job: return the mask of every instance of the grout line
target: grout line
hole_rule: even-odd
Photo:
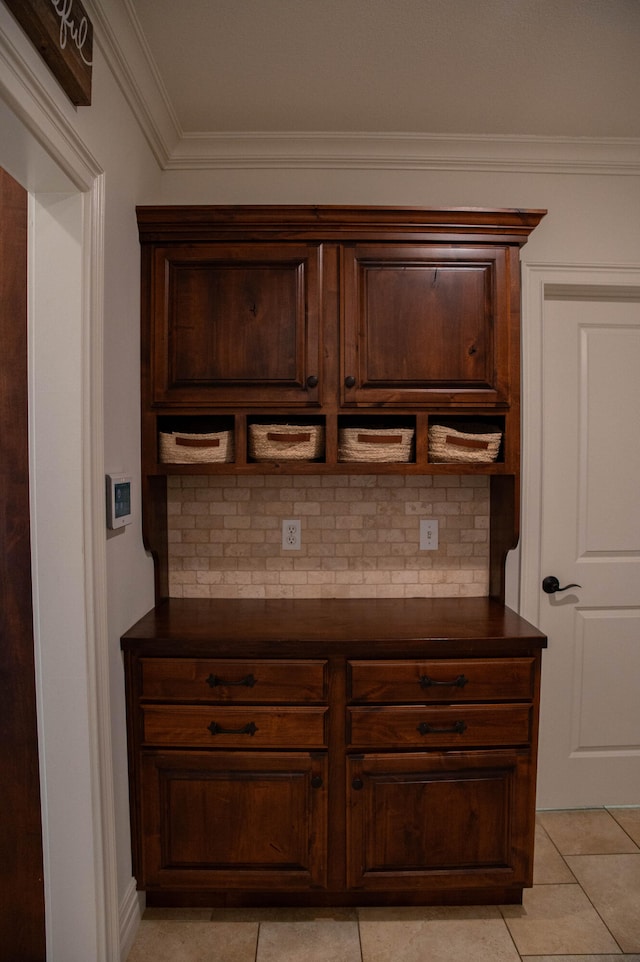
[[[606,812],[610,817],[614,823],[627,837],[636,848],[637,852],[619,852],[615,851],[607,852],[599,851],[561,852],[557,844],[541,822],[536,820],[537,826],[542,829],[560,856],[564,860],[565,856],[572,857],[608,855],[640,854],[640,847],[635,840],[615,818],[605,806],[571,810],[538,810],[535,815],[548,811],[568,812],[572,811],[581,812]],[[629,808],[636,808],[639,806],[629,806]],[[571,871],[570,867],[567,864],[567,868]]]
[[[640,853],[640,846],[637,841],[633,838],[623,825],[618,821],[612,813],[605,805],[605,809],[618,827],[625,833],[629,839],[636,847],[638,855]],[[626,809],[633,808],[637,808],[637,806],[625,806]],[[620,854],[637,854],[635,853],[617,853]]]
[[[579,886],[585,897],[607,930],[618,947],[623,956],[625,955],[615,935],[601,914],[586,890],[576,877],[573,872],[564,855],[561,853],[553,839],[542,825],[540,825],[567,868],[575,880],[575,884]],[[581,853],[568,856],[574,858],[589,857],[587,858],[614,856],[624,854],[629,854],[634,855],[637,853],[604,853]],[[603,810],[607,812],[617,825],[621,828],[634,844],[636,844],[634,839],[629,836],[624,827],[619,824],[604,805],[601,809],[592,809],[595,810]],[[572,883],[552,883],[555,884],[574,884]]]
[[[360,919],[359,910],[356,906],[355,913],[356,911],[356,916],[358,935],[358,942],[359,946],[360,958],[359,962],[364,962],[364,957],[362,943],[360,924]]]
[[[502,906],[498,906],[501,915],[502,921],[507,931],[508,936],[513,944],[515,951],[518,957],[522,962],[523,957],[519,951],[517,944],[505,917],[502,912]]]
[[[563,863],[574,882],[558,882],[536,883],[534,877],[534,884],[579,884],[564,856],[553,839],[542,824],[543,823],[537,823],[537,827],[541,829]]]
[[[587,900],[604,926],[611,936],[613,940],[618,947],[619,951],[624,955],[623,951],[615,935],[605,920],[602,916],[588,893],[582,885],[578,882],[581,889]],[[584,857],[586,856],[571,856],[577,858]],[[593,857],[591,854],[585,857]]]
[[[623,852],[615,853],[592,853],[595,854],[640,854],[640,847],[635,840],[619,822],[608,808],[604,805],[604,809],[617,827],[626,835],[629,840],[636,848],[637,852],[627,853]]]

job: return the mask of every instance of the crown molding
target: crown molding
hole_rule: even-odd
[[[132,0],[84,0],[84,4],[91,17],[94,27],[94,43],[98,44],[113,76],[118,84],[160,168],[165,169],[182,136],[181,128],[139,23]]]
[[[167,160],[165,169],[174,170],[236,168],[293,168],[387,170],[441,170],[488,171],[575,174],[640,175],[640,139],[610,139],[525,136],[420,134],[416,133],[349,133],[313,132],[303,133],[221,132],[206,134],[184,134]]]
[[[576,138],[527,135],[480,135],[385,132],[255,131],[185,132],[181,127],[136,15],[134,0],[88,0],[104,54],[162,169],[171,171],[245,169],[425,170],[635,176],[640,175],[640,138]]]

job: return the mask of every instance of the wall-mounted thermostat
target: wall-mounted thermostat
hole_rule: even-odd
[[[132,480],[130,476],[116,475],[106,475],[107,524],[110,529],[115,529],[131,523],[132,519],[132,509],[131,490]]]

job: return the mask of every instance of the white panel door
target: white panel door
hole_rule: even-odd
[[[538,807],[558,807],[640,804],[640,290],[546,285],[542,315],[542,383],[540,584],[544,576],[556,576],[562,588],[571,583],[581,586],[550,594],[541,592],[538,624],[550,639],[544,656],[541,717]]]

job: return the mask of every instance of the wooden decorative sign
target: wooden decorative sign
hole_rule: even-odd
[[[5,4],[11,11],[37,49],[68,96],[75,105],[86,106],[91,103],[91,90],[93,47],[93,26],[80,0],[5,0]]]

